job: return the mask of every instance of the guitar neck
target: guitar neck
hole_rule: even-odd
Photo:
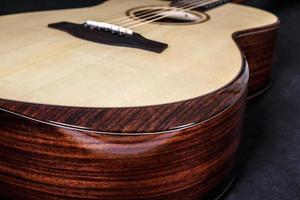
[[[236,2],[233,0],[197,0],[199,1],[191,0],[179,0],[177,1],[173,1],[173,3],[172,4],[176,6],[176,4],[180,4],[185,2],[188,6],[188,4],[192,5],[188,8],[186,9],[198,9],[204,11],[212,9],[227,3],[232,2]]]
[[[207,10],[212,9],[227,3],[232,2],[232,0],[209,0],[207,1],[203,1],[208,3],[204,3],[204,5],[199,7],[199,8],[203,10]]]

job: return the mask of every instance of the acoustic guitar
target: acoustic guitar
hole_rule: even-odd
[[[179,199],[215,199],[230,185],[235,173],[235,166],[241,141],[243,116],[247,96],[255,96],[269,85],[276,34],[279,24],[278,18],[268,12],[242,5],[231,3],[227,0],[205,0],[172,2],[153,0],[109,0],[95,7],[17,14],[0,17],[0,173],[0,196],[10,199],[90,199],[113,200],[158,199],[164,200]]]

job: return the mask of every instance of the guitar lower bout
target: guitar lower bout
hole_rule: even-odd
[[[222,5],[203,13],[192,9],[185,12],[170,10],[162,15],[162,11],[169,3],[163,1],[161,7],[152,7],[162,1],[152,0],[145,1],[137,0],[111,0],[95,7],[70,10],[29,13],[0,17],[3,34],[0,49],[0,196],[10,199],[44,199],[55,200],[59,199],[144,200],[207,200],[226,188],[235,173],[235,165],[239,155],[247,95],[254,96],[269,84],[277,30],[280,25],[276,16],[257,9],[230,3],[224,5],[228,0],[217,1]],[[109,39],[118,37],[118,41],[134,36],[137,32],[150,40],[141,40],[153,47],[131,48],[114,43]],[[198,5],[209,6],[215,5],[215,0],[205,0]],[[145,12],[157,12],[154,19],[146,19]],[[87,32],[97,35],[88,41]],[[68,30],[73,36],[52,28]],[[21,21],[25,22],[15,27],[9,26]],[[122,44],[134,45],[124,40]],[[204,5],[205,1],[213,4]],[[56,23],[64,21],[69,23]]]

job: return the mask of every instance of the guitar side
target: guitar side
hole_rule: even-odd
[[[126,200],[151,199],[172,200],[215,199],[230,185],[235,173],[235,164],[239,154],[239,147],[241,143],[244,112],[247,100],[247,89],[251,96],[259,91],[268,84],[270,68],[278,23],[275,23],[244,31],[234,33],[232,37],[240,48],[237,55],[245,54],[245,58],[238,61],[242,63],[239,72],[232,81],[217,90],[195,98],[173,103],[146,106],[113,108],[59,106],[0,99],[0,196],[10,199],[81,199]],[[250,85],[248,89],[249,71],[250,73]]]
[[[249,67],[250,78],[249,79],[248,95],[248,99],[251,99],[263,93],[271,86],[272,76],[272,66],[275,59],[275,52],[277,36],[278,31],[280,24],[280,20],[276,23],[268,26],[250,30],[244,31],[239,32],[235,34],[235,40],[239,46],[246,57]]]
[[[247,66],[245,65],[238,78],[229,86],[222,90],[226,97],[221,105],[222,108],[229,99],[236,101],[213,117],[187,126],[164,132],[121,134],[123,133],[105,133],[88,131],[74,127],[70,128],[45,122],[38,121],[12,113],[0,112],[0,154],[1,158],[0,171],[0,196],[10,199],[98,199],[107,200],[114,199],[118,200],[158,199],[162,200],[203,199],[216,199],[231,184],[235,174],[234,168],[237,158],[242,135],[243,118],[246,101],[248,73]],[[205,99],[198,99],[201,103],[205,103],[209,109],[214,109],[216,99],[212,96]],[[146,124],[149,119],[141,113],[140,117]],[[125,122],[132,123],[130,116],[122,118]],[[197,114],[199,108],[195,107],[189,112]],[[77,118],[82,118],[79,112]]]
[[[95,198],[108,199],[165,199],[215,199],[230,185],[235,175],[235,164],[239,154],[238,150],[241,142],[244,111],[247,98],[246,94],[248,74],[247,70],[241,73],[238,79],[232,83],[231,88],[224,88],[223,93],[227,95],[229,91],[238,91],[236,96],[229,95],[229,99],[234,101],[231,105],[216,116],[190,127],[156,134],[118,136],[68,128],[45,122],[38,121],[11,113],[1,112],[0,116],[1,152],[2,165],[0,165],[1,174],[0,186],[1,184],[0,195],[10,199],[38,199],[42,198],[53,199],[91,199]],[[10,104],[10,108],[21,109],[25,105]],[[205,101],[213,102],[215,98],[211,97]],[[235,34],[235,39],[237,42],[239,34]],[[42,109],[37,111],[41,113],[46,112]],[[210,104],[212,110],[215,104]],[[126,122],[131,119],[122,119]],[[248,69],[245,64],[244,69]]]

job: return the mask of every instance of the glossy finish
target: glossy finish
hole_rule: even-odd
[[[49,121],[37,121],[20,115],[25,114],[32,117],[41,116],[59,116],[59,119],[78,121],[91,125],[96,124],[106,112],[97,109],[88,109],[86,113],[98,112],[90,122],[79,109],[71,115],[73,108],[60,108],[55,112],[53,107],[25,104],[14,102],[1,101],[1,108],[7,107],[9,112],[4,111],[0,113],[0,155],[1,159],[0,172],[0,194],[6,198],[13,199],[100,199],[105,200],[118,199],[123,200],[146,199],[177,200],[190,199],[207,199],[207,197],[215,197],[225,187],[224,180],[229,180],[234,168],[241,139],[243,116],[247,96],[248,66],[244,65],[239,75],[234,81],[217,92],[191,100],[174,104],[156,106],[156,109],[161,109],[161,121],[169,116],[172,120],[168,121],[169,127],[175,127],[179,121],[196,119],[200,120],[181,127],[174,128],[174,130],[139,133],[136,124],[131,120],[138,119],[150,128],[151,123],[157,125],[163,125],[162,121],[155,123],[151,122],[146,114],[124,115],[119,124],[127,123],[126,130],[137,130],[137,132],[110,132],[105,134],[96,131],[91,132],[75,127],[71,128]],[[106,121],[112,120],[113,116],[107,116]],[[142,109],[147,110],[152,108],[145,107],[136,109]],[[132,108],[127,112],[134,112]],[[115,112],[124,111],[121,109]],[[181,107],[171,107],[176,105]],[[156,130],[160,130],[158,126]]]
[[[241,140],[244,111],[247,98],[247,93],[249,73],[247,65],[245,61],[240,72],[232,82],[218,90],[190,100],[161,105],[129,108],[82,108],[42,105],[3,100],[0,100],[0,196],[11,199],[76,199],[127,200],[144,199],[159,200],[187,200],[206,199],[218,195],[219,189],[224,187],[224,180],[230,179],[233,173]],[[265,42],[274,29],[269,26],[241,32],[232,35],[249,60],[251,72],[254,66],[251,60],[255,58],[250,49],[261,44],[268,44],[269,48],[262,47],[263,51],[271,48],[271,42]]]
[[[248,97],[252,98],[260,94],[266,90],[270,86],[272,74],[272,65],[275,58],[274,54],[275,50],[277,36],[277,32],[279,27],[280,22],[279,21],[277,23],[266,27],[254,29],[246,31],[235,34],[235,39],[244,53],[246,57],[249,67],[250,77],[249,82]]]
[[[248,80],[239,76],[232,83],[220,90],[202,97],[187,101],[155,106],[128,108],[104,108],[100,109],[88,108],[81,108],[54,106],[42,105],[0,100],[0,107],[11,112],[15,112],[21,115],[54,124],[62,125],[75,128],[82,128],[91,131],[122,133],[157,132],[167,131],[181,127],[195,124],[211,117],[223,110],[234,102],[241,94],[243,86]],[[276,41],[277,31],[279,27],[279,21],[278,23],[265,27],[235,33],[233,37],[246,57],[249,65],[250,76],[248,92],[248,98],[253,97],[265,90],[269,86],[271,79],[272,65],[274,58],[274,52]],[[215,99],[215,101],[210,101],[210,99]]]
[[[246,98],[246,92],[232,106],[213,118],[189,128],[157,134],[133,136],[109,135],[72,130],[53,126],[3,112],[0,115],[0,155],[1,159],[0,172],[0,195],[14,199],[100,199],[105,200],[118,199],[122,200],[145,199],[160,199],[164,200],[173,199],[198,199],[207,195],[229,175],[234,167],[241,136],[242,119]]]
[[[230,106],[244,93],[248,80],[248,73],[247,66],[243,66],[239,75],[235,80],[225,87],[217,91],[201,97],[186,101],[154,106],[126,108],[82,108],[42,105],[19,102],[0,100],[0,108],[7,111],[17,113],[24,116],[49,123],[55,125],[62,125],[71,128],[77,128],[92,131],[96,131],[112,133],[127,133],[132,134],[150,132],[158,132],[169,131],[175,129],[192,126],[198,123],[206,120],[214,116]]]
[[[2,35],[6,35],[0,46],[0,54],[0,60],[4,66],[0,68],[0,98],[25,102],[53,105],[70,106],[92,108],[96,107],[105,108],[136,107],[166,104],[193,99],[218,90],[233,81],[239,74],[242,64],[241,54],[231,36],[235,32],[269,25],[277,22],[277,17],[267,12],[253,8],[230,3],[208,11],[209,20],[200,24],[178,26],[178,24],[159,25],[150,23],[143,26],[139,26],[135,31],[153,40],[162,41],[171,46],[162,54],[130,48],[116,47],[89,42],[75,38],[63,32],[48,28],[48,24],[64,20],[76,23],[82,23],[99,15],[108,20],[123,16],[129,9],[144,5],[144,1],[134,0],[113,0],[96,7],[63,11],[44,12],[5,16],[0,19],[0,25],[6,27]],[[29,22],[13,28],[9,25],[14,22],[22,21]],[[161,3],[156,0],[147,0],[147,4],[155,5]],[[30,19],[40,19],[33,23]],[[113,12],[118,9],[117,13]]]

